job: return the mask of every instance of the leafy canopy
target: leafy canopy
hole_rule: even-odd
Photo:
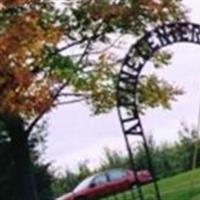
[[[155,0],[151,1],[147,0],[123,0],[115,1],[101,0],[63,1],[62,5],[56,6],[51,0],[0,0],[0,7],[0,87],[1,91],[0,100],[0,113],[14,113],[22,117],[31,118],[40,116],[55,106],[62,104],[66,104],[85,100],[91,107],[94,113],[107,112],[116,105],[115,88],[119,67],[130,45],[126,38],[136,38],[142,34],[146,30],[164,22],[186,19],[182,5],[180,0]],[[153,75],[141,79],[140,92],[142,108],[160,106],[169,107],[171,101],[178,94],[182,91]],[[161,66],[167,64],[170,58],[169,54],[165,52],[159,52],[153,60],[156,66]]]

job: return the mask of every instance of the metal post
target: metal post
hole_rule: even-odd
[[[154,169],[150,153],[147,142],[145,135],[143,134],[142,136],[143,140],[144,148],[146,152],[147,160],[149,166],[150,172],[151,170],[152,176],[154,181],[153,182],[155,190],[155,193],[157,200],[161,200],[161,196],[160,194],[158,185],[157,180]]]
[[[144,200],[143,192],[142,192],[139,181],[137,175],[135,167],[133,154],[131,149],[130,146],[127,135],[124,134],[126,146],[129,156],[130,163],[131,169],[132,169],[136,180],[136,184],[138,193],[140,200]]]

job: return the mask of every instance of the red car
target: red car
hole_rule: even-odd
[[[72,192],[62,196],[57,199],[58,200],[96,200],[97,198],[107,196],[116,193],[122,192],[132,188],[132,187],[136,182],[136,180],[134,174],[131,170],[113,169],[114,170],[109,170],[92,176],[87,178],[80,183]],[[150,182],[152,181],[152,177],[148,170],[137,171],[137,177],[141,184],[145,184]]]

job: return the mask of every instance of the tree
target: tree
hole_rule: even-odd
[[[31,157],[31,159],[33,163],[33,170],[35,175],[38,191],[38,195],[40,199],[41,200],[52,200],[53,198],[53,194],[51,189],[51,185],[53,182],[54,176],[49,172],[49,168],[50,164],[45,164],[40,161],[39,161],[41,156],[40,155],[41,153],[38,149],[38,145],[43,145],[44,140],[46,133],[45,134],[46,127],[46,123],[42,123],[42,125],[38,126],[34,132],[29,140],[29,145]],[[17,179],[16,172],[14,166],[13,159],[13,155],[11,149],[10,139],[8,136],[7,132],[3,126],[1,124],[0,129],[0,188],[1,186],[0,195],[0,199],[4,199],[11,200],[15,199],[16,189],[17,189],[16,185],[18,184],[19,180]],[[40,133],[40,135],[37,134]]]
[[[9,196],[5,196],[9,194],[10,198],[10,200],[13,199],[14,189],[14,187],[13,187],[15,183],[12,178],[14,175],[13,169],[12,156],[10,150],[10,146],[8,138],[4,129],[3,128],[2,124],[0,124],[0,164],[0,185],[1,189],[0,194],[0,199],[5,199]]]
[[[106,147],[105,149],[104,147],[104,158],[101,160],[99,169],[98,170],[100,171],[105,170],[111,168],[111,169],[114,168],[129,168],[130,166],[129,162],[129,158],[120,151],[112,150]]]
[[[112,1],[102,0],[64,1],[62,9],[56,8],[54,4],[49,0],[1,0],[0,9],[1,9],[0,22],[0,54],[1,58],[0,63],[0,87],[1,91],[0,100],[0,119],[4,124],[7,129],[11,141],[15,163],[19,181],[16,198],[20,200],[37,200],[37,193],[35,189],[28,148],[28,138],[35,126],[42,117],[53,108],[59,105],[68,104],[85,100],[91,108],[94,114],[110,111],[116,104],[115,93],[115,89],[119,65],[125,55],[120,56],[115,53],[120,47],[118,41],[126,35],[137,37],[150,27],[153,27],[161,23],[185,18],[184,12],[181,5],[181,1],[168,0],[158,1],[137,0],[137,1],[128,0]],[[170,102],[176,95],[182,93],[179,89],[166,83],[154,76],[146,76],[141,83],[140,93],[142,100],[143,107],[150,106],[150,107],[159,106],[169,107]],[[161,52],[156,55],[154,60],[155,66],[161,66],[168,63],[169,58],[169,54],[165,52]],[[146,96],[146,90],[151,84],[156,85],[156,90]],[[152,95],[155,91],[159,91],[159,95]]]
[[[200,142],[198,132],[196,127],[190,127],[186,124],[182,123],[181,129],[179,131],[180,144],[178,146],[177,144],[178,154],[180,157],[181,163],[183,163],[185,164],[181,166],[182,171],[184,171],[192,169],[192,170],[200,166],[200,155],[199,148]],[[184,154],[182,153],[185,152]]]
[[[55,198],[59,196],[63,195],[63,193],[70,192],[84,179],[89,176],[93,173],[95,172],[91,171],[87,165],[87,161],[83,161],[85,162],[81,162],[78,164],[78,168],[76,172],[71,171],[70,169],[66,169],[65,174],[60,177],[55,177],[55,180],[53,184],[52,183],[52,188],[54,195]]]

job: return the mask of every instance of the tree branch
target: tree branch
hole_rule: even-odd
[[[88,37],[88,41],[84,51],[83,52],[78,62],[77,61],[78,66],[82,61],[85,56],[88,55],[89,52],[88,51],[93,41],[95,41],[98,37],[102,35],[103,34],[97,34],[97,33],[101,27],[102,25],[103,24],[99,24],[96,28],[93,33],[93,36],[89,38]]]
[[[107,51],[113,47],[115,47],[115,43],[119,41],[123,36],[121,35],[118,37],[111,43],[110,44],[109,46],[103,49],[98,51],[93,51],[89,53],[93,54],[97,54],[102,53]]]
[[[56,50],[56,53],[62,52],[63,51],[76,45],[80,44],[84,42],[88,39],[87,37],[83,37],[81,40],[71,43],[67,45]]]
[[[82,40],[77,41],[72,44],[66,46],[62,48],[57,51],[56,52],[62,51],[72,46],[80,43],[81,42],[88,40],[88,42],[85,49],[78,62],[76,63],[80,64],[85,56],[88,54],[88,50],[93,41],[97,39],[101,34],[97,34],[97,33],[101,26],[101,23],[96,29],[94,32],[92,37],[91,38],[83,37]],[[38,122],[44,115],[47,111],[46,109],[43,111],[31,122],[26,131],[27,136],[27,138],[29,134],[30,134],[34,127]],[[66,82],[61,86],[53,97],[53,101],[55,101],[60,95],[60,94],[65,87],[68,83]],[[68,104],[72,103],[79,102],[85,99],[85,96],[84,98],[76,100],[74,100],[67,102],[64,103],[64,102],[61,104]]]
[[[62,96],[69,97],[70,96],[79,97],[83,96],[82,97],[88,98],[89,95],[88,95],[84,93],[75,93],[71,92],[73,93],[60,93],[59,97],[60,96],[61,97]]]
[[[66,105],[76,103],[78,103],[87,99],[88,98],[81,98],[79,99],[67,101],[64,101],[56,103],[54,106]]]
[[[42,111],[29,125],[26,131],[25,131],[27,135],[27,138],[31,132],[32,131],[34,127],[38,122],[44,115],[47,111],[46,109]],[[68,82],[66,82],[62,84],[58,90],[54,95],[53,97],[53,101],[55,101],[59,96],[63,89],[67,86]]]

